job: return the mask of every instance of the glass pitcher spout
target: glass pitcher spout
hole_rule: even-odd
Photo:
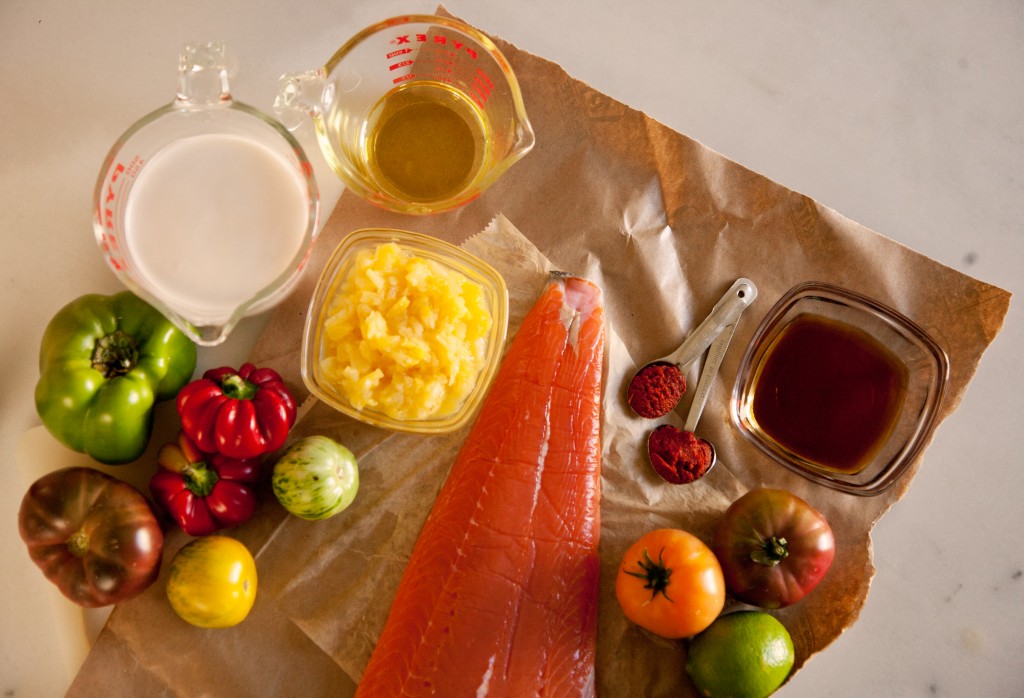
[[[163,306],[158,308],[200,346],[217,346],[224,342],[230,333],[242,318],[234,317],[229,321],[219,324],[196,324]]]
[[[527,119],[524,112],[517,124],[516,131],[516,138],[513,150],[517,159],[528,153],[534,146],[536,141],[536,137],[531,124]]]

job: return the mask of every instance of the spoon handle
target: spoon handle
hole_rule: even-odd
[[[703,367],[684,427],[686,431],[695,432],[697,424],[701,416],[715,378],[726,353],[736,328],[736,322],[725,328],[715,340],[711,346],[708,357]]]
[[[701,355],[722,332],[725,327],[736,322],[743,310],[753,302],[757,295],[757,289],[753,282],[740,277],[716,304],[710,313],[687,338],[677,350],[662,360],[679,365],[684,371],[697,357]]]

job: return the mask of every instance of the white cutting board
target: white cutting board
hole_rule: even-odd
[[[51,676],[53,685],[69,686],[112,610],[112,606],[95,609],[83,608],[65,598],[31,561],[23,547],[15,557],[16,565],[24,563],[25,573],[14,575],[13,586],[5,592],[8,598],[4,624],[24,634],[24,641],[44,644],[50,648],[54,661],[38,670],[49,672],[61,672],[62,676]],[[66,467],[79,466],[91,467],[130,483],[148,496],[148,480],[153,470],[143,465],[105,466],[84,455],[70,450],[53,438],[42,425],[27,430],[17,442],[15,456],[18,474],[18,492],[26,492],[32,483],[47,473]],[[140,463],[156,463],[145,455]],[[154,438],[150,445],[163,442]]]

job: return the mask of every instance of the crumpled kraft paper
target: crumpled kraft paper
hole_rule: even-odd
[[[609,331],[605,407],[601,558],[602,572],[597,676],[599,696],[697,695],[682,671],[686,643],[661,640],[625,621],[614,600],[613,579],[626,546],[649,529],[674,525],[708,540],[718,515],[741,493],[759,484],[787,488],[808,500],[829,518],[837,537],[837,558],[824,582],[799,604],[775,613],[793,634],[798,668],[857,620],[873,575],[870,533],[874,524],[904,493],[928,455],[923,453],[895,487],[876,497],[857,497],[823,489],[772,463],[742,439],[729,420],[728,399],[744,348],[769,307],[793,285],[811,280],[835,283],[873,297],[911,317],[939,342],[950,357],[950,377],[938,421],[955,411],[984,351],[1000,329],[1010,294],[938,264],[700,145],[570,77],[558,66],[497,40],[520,80],[538,146],[477,201],[449,214],[415,219],[378,210],[346,192],[325,227],[299,287],[275,312],[251,359],[279,370],[302,402],[308,395],[298,370],[305,311],[317,277],[328,255],[347,233],[363,227],[391,227],[429,233],[466,247],[494,264],[509,281],[512,331],[539,291],[548,266],[590,277],[604,287]],[[314,401],[307,401],[292,437],[324,433],[348,445],[360,460],[362,487],[352,507],[328,521],[306,522],[286,515],[266,487],[254,520],[231,532],[256,555],[260,587],[254,610],[241,625],[221,631],[192,628],[176,617],[165,600],[166,564],[187,538],[179,530],[168,534],[164,574],[145,594],[117,606],[70,690],[69,696],[144,695],[219,696],[257,695],[350,696],[373,648],[414,541],[468,429],[450,435],[426,437],[385,432],[351,420]],[[623,398],[624,382],[636,367],[675,348],[740,275],[754,280],[760,295],[742,317],[697,430],[716,445],[720,462],[707,477],[690,486],[674,487],[660,481],[645,460],[644,438],[652,423],[630,416]],[[695,386],[701,362],[686,377]],[[677,410],[685,415],[691,390]]]

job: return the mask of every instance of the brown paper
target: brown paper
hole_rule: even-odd
[[[927,455],[923,453],[895,487],[876,497],[858,497],[824,490],[768,461],[741,438],[729,421],[728,398],[744,348],[767,309],[791,286],[811,280],[830,282],[864,293],[905,313],[928,331],[950,355],[950,380],[940,408],[940,421],[956,409],[984,351],[1000,329],[1010,295],[939,264],[741,166],[569,77],[559,66],[497,41],[519,78],[538,146],[476,202],[449,214],[417,219],[383,212],[345,192],[324,230],[300,286],[275,312],[251,358],[279,370],[301,401],[309,395],[299,376],[299,352],[307,302],[323,262],[345,234],[362,227],[392,227],[428,233],[465,246],[495,264],[510,283],[512,330],[537,293],[547,264],[592,278],[604,287],[609,334],[605,408],[598,671],[599,696],[697,695],[682,671],[686,644],[659,639],[625,621],[614,599],[613,582],[620,556],[631,542],[653,527],[680,526],[707,540],[717,515],[744,490],[763,484],[791,489],[824,511],[837,535],[837,560],[819,588],[795,606],[776,613],[793,635],[798,668],[857,620],[873,574],[870,533],[875,522],[903,495]],[[69,695],[351,695],[371,652],[416,536],[467,431],[430,437],[390,433],[359,424],[313,401],[292,435],[327,434],[348,445],[359,458],[362,483],[351,508],[327,521],[307,522],[286,515],[266,489],[255,519],[231,532],[256,554],[260,590],[252,614],[236,628],[212,631],[193,628],[175,617],[164,596],[166,573],[148,591],[114,610]],[[740,275],[754,280],[760,295],[741,319],[697,430],[718,449],[719,464],[707,477],[688,487],[672,487],[659,480],[644,460],[643,435],[649,425],[629,416],[621,397],[625,379],[639,364],[672,351]],[[169,534],[166,560],[187,540],[182,533]],[[692,386],[700,366],[687,375]]]

